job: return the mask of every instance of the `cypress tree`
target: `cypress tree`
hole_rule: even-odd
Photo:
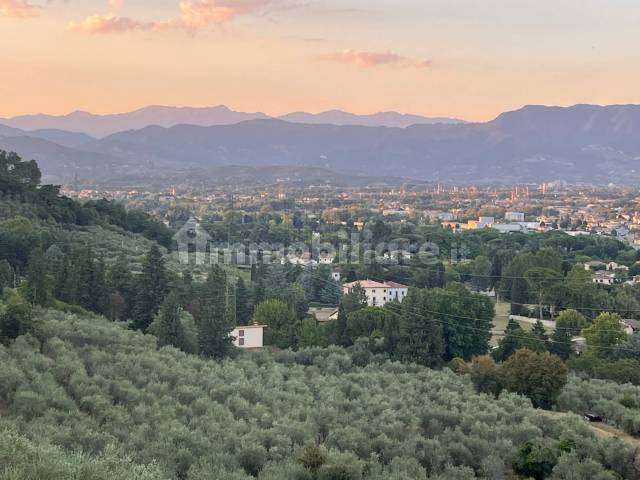
[[[15,274],[9,262],[5,259],[0,260],[0,295],[5,288],[10,288],[14,287],[14,278]]]
[[[185,346],[185,332],[180,318],[181,308],[177,293],[170,293],[163,303],[159,315],[160,315],[158,329],[157,333],[159,346],[163,346],[170,345],[183,350]]]
[[[236,325],[247,325],[251,317],[251,300],[245,281],[240,277],[237,282],[236,287]]]
[[[217,265],[213,265],[206,282],[202,302],[201,316],[199,328],[199,344],[201,354],[207,357],[222,358],[228,355],[233,347],[232,339],[229,334],[233,328],[231,324],[227,310],[227,281],[225,272]]]
[[[39,305],[43,306],[48,304],[50,300],[50,285],[46,260],[45,255],[42,249],[38,247],[32,251],[30,256],[27,277],[27,297],[30,302],[35,305]]]
[[[166,270],[162,254],[157,246],[153,245],[145,258],[143,262],[143,270],[141,275],[137,282],[137,293],[132,313],[133,327],[144,331],[148,328],[163,301],[168,289],[168,283]]]

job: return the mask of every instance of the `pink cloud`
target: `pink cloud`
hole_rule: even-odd
[[[126,17],[121,17],[110,14],[105,16],[97,15],[92,15],[78,22],[73,21],[69,23],[68,28],[72,31],[94,34],[107,34],[128,32],[138,30],[149,30],[154,28],[154,23],[142,22]]]
[[[414,65],[418,68],[427,68],[432,66],[434,62],[430,59],[419,59],[414,62]]]
[[[356,65],[362,67],[370,67],[382,65],[413,66],[423,68],[431,65],[431,61],[426,59],[414,61],[404,56],[390,50],[374,52],[368,51],[359,51],[351,49],[346,49],[341,51],[322,54],[319,59],[341,63]]]
[[[214,25],[219,25],[233,20],[238,16],[256,12],[267,6],[277,3],[283,0],[181,0],[179,4],[180,16],[166,20],[153,22],[145,22],[130,18],[116,16],[112,14],[106,15],[93,15],[77,22],[72,22],[68,25],[70,30],[93,34],[120,33],[138,30],[165,30],[171,28],[181,28],[191,32]],[[110,0],[109,4],[113,8],[117,8],[124,4],[124,0]]]
[[[181,13],[179,21],[185,28],[196,29],[233,20],[236,16],[251,13],[260,9],[270,4],[274,0],[182,0],[179,5]]]
[[[0,16],[19,18],[26,18],[38,16],[39,7],[31,4],[26,0],[0,0]]]

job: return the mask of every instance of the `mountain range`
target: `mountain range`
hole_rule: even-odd
[[[640,181],[640,105],[597,106],[593,105],[577,105],[572,107],[527,106],[515,111],[504,113],[486,123],[422,124],[400,127],[297,123],[271,118],[256,118],[233,124],[203,126],[182,124],[168,127],[154,125],[121,132],[71,145],[78,137],[69,139],[56,132],[67,144],[62,145],[54,140],[51,133],[0,130],[0,149],[14,150],[26,157],[38,160],[45,174],[62,181],[76,174],[81,178],[127,177],[152,178],[162,175],[195,175],[200,181],[216,176],[215,170],[223,166],[242,166],[245,171],[268,167],[313,167],[352,176],[400,177],[431,181],[487,183],[535,182],[562,180],[571,182],[633,184]],[[33,138],[41,133],[49,137]]]
[[[202,126],[228,125],[250,120],[274,118],[260,112],[249,113],[234,111],[223,105],[219,106],[198,108],[190,107],[149,106],[134,111],[120,114],[98,115],[81,111],[59,116],[41,114],[20,116],[11,118],[0,119],[2,125],[28,131],[41,131],[47,129],[63,130],[83,133],[98,139],[121,131],[141,129],[148,126],[155,125],[167,128],[182,124]],[[447,118],[434,118],[390,112],[384,112],[368,115],[359,115],[336,110],[315,114],[298,112],[285,115],[279,118],[294,123],[319,123],[341,125],[383,126],[403,128],[415,124],[450,123],[462,123],[462,120]]]

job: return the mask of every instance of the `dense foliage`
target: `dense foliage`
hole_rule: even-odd
[[[553,479],[571,479],[574,470],[587,469],[599,478],[640,478],[634,453],[620,441],[598,441],[577,418],[550,420],[539,415],[524,397],[506,393],[497,398],[475,393],[470,381],[447,370],[436,371],[412,364],[405,365],[376,359],[358,344],[347,351],[337,347],[276,354],[256,353],[221,362],[202,359],[168,347],[158,349],[155,337],[135,333],[96,317],[80,317],[49,311],[38,311],[39,324],[33,335],[20,337],[9,347],[0,347],[0,376],[1,428],[0,453],[6,479],[37,478],[37,472],[51,471],[47,478],[64,478],[72,472],[80,478],[122,478],[125,467],[132,472],[128,478],[227,479],[359,479],[504,478],[514,470],[527,471],[539,468],[530,450],[542,445],[554,452],[549,467]]]
[[[594,413],[601,416],[609,423],[615,425],[633,435],[640,436],[640,387],[627,384],[619,384],[598,379],[581,379],[576,376],[571,376],[568,383],[556,400],[559,409]]]

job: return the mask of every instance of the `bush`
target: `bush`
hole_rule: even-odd
[[[238,461],[240,465],[246,473],[255,477],[258,475],[263,468],[267,460],[267,454],[263,447],[249,447],[247,448],[243,448],[238,455]]]

